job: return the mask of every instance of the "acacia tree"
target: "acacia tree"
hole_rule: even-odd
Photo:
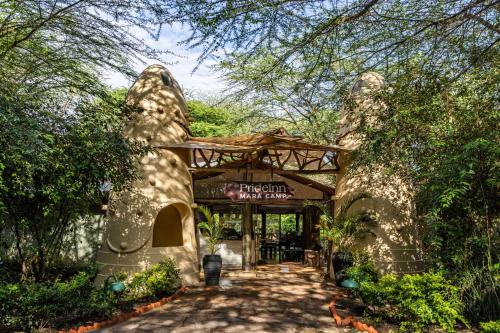
[[[210,105],[206,102],[199,100],[189,100],[187,103],[187,109],[192,120],[190,124],[190,128],[194,136],[204,137],[217,136],[229,136],[235,132],[237,123],[236,114],[232,113],[229,109],[221,105]]]
[[[116,190],[126,188],[135,177],[134,157],[145,151],[141,146],[124,138],[121,133],[121,109],[100,79],[102,72],[112,70],[133,76],[132,62],[147,57],[161,57],[161,52],[147,46],[140,37],[141,33],[157,36],[162,23],[166,23],[164,14],[167,5],[162,1],[150,0],[129,1],[61,0],[0,0],[0,133],[0,234],[2,262],[14,258],[20,264],[24,278],[46,279],[47,267],[61,256],[62,241],[75,218],[90,213],[92,206],[101,202],[102,194],[99,189],[103,181],[111,181]]]
[[[253,97],[257,96],[270,106],[268,116],[275,118],[276,105],[290,96],[300,96],[304,86],[306,91],[317,90],[316,96],[335,113],[346,96],[347,89],[361,73],[372,70],[382,73],[389,89],[381,95],[388,108],[381,112],[377,126],[364,125],[359,127],[360,134],[366,139],[356,158],[354,166],[382,162],[388,173],[397,172],[416,186],[419,215],[427,227],[425,238],[427,261],[434,268],[443,269],[461,285],[469,317],[472,321],[494,319],[498,310],[500,287],[497,279],[499,263],[498,145],[498,82],[500,27],[499,0],[422,1],[418,0],[400,1],[396,0],[314,1],[277,0],[261,1],[176,1],[176,15],[183,16],[194,32],[185,43],[204,47],[201,58],[218,57],[226,62],[226,73],[241,92]],[[310,117],[311,110],[300,108],[304,115],[296,114],[297,119]],[[281,89],[273,96],[268,91],[278,83]],[[287,105],[288,111],[294,107]]]
[[[456,78],[490,57],[499,40],[498,1],[491,0],[427,1],[412,0],[406,1],[359,0],[353,1],[303,1],[285,0],[253,1],[248,0],[232,1],[188,1],[175,1],[172,16],[182,19],[192,28],[193,34],[185,43],[203,46],[202,59],[220,54],[227,59],[244,55],[244,60],[251,63],[265,54],[267,64],[260,69],[262,80],[274,79],[282,68],[293,68],[302,74],[304,81],[322,81],[325,89],[332,90],[366,70],[374,69],[397,74],[397,64],[403,64],[412,59],[418,59],[421,67],[448,74]]]
[[[217,68],[225,73],[225,78],[231,88],[229,92],[233,99],[245,101],[252,105],[252,111],[248,115],[247,122],[255,122],[260,130],[268,130],[273,128],[284,127],[293,135],[300,135],[312,142],[327,144],[334,144],[337,132],[337,122],[338,114],[332,107],[336,104],[330,91],[325,90],[322,82],[303,82],[303,72],[298,72],[293,68],[288,67],[282,68],[276,73],[272,74],[273,78],[268,80],[262,80],[261,73],[263,66],[267,66],[268,61],[265,55],[251,63],[246,62],[244,54],[230,59],[222,61]]]
[[[38,280],[46,278],[47,268],[60,257],[64,238],[72,226],[75,219],[90,213],[103,202],[105,195],[101,190],[103,182],[111,182],[117,191],[128,187],[135,176],[134,156],[142,154],[146,150],[139,144],[123,139],[119,109],[113,111],[97,103],[89,104],[82,103],[71,109],[64,111],[65,102],[60,100],[45,101],[37,106],[14,98],[8,99],[0,94],[0,130],[3,134],[0,138],[0,156],[1,172],[0,205],[3,209],[0,213],[2,244],[7,247],[3,261],[15,259],[20,265],[25,278],[32,277]]]
[[[494,59],[499,40],[498,1],[465,0],[455,1],[385,1],[375,0],[339,1],[303,1],[285,0],[253,1],[188,1],[172,2],[171,18],[183,20],[194,31],[185,44],[204,48],[199,60],[214,57],[222,60],[221,68],[230,83],[232,93],[255,103],[263,110],[254,116],[269,122],[280,122],[305,134],[315,133],[310,139],[329,143],[335,139],[337,113],[343,103],[346,92],[361,73],[371,70],[381,72],[391,84],[403,75],[408,62],[418,65],[420,69],[456,80],[472,69]]]
[[[5,71],[3,77],[15,82],[31,81],[30,90],[39,85],[43,90],[49,85],[68,86],[74,89],[95,90],[100,86],[95,76],[97,70],[114,69],[130,75],[132,71],[128,60],[139,55],[159,56],[158,51],[147,47],[128,27],[132,26],[156,36],[162,24],[178,21],[185,23],[194,31],[186,43],[192,46],[202,46],[204,51],[199,59],[223,54],[232,83],[240,84],[247,94],[259,97],[258,101],[265,111],[258,114],[260,118],[276,119],[298,128],[300,133],[321,133],[315,140],[332,141],[332,127],[325,131],[318,124],[333,123],[347,87],[358,74],[370,69],[382,71],[390,79],[400,74],[400,66],[409,60],[417,61],[420,67],[458,78],[473,67],[486,61],[493,56],[498,40],[498,1],[397,1],[363,0],[349,2],[272,0],[266,1],[161,1],[157,0],[121,1],[66,0],[62,1],[5,1],[0,4],[0,55]]]
[[[18,93],[24,91],[29,94],[55,89],[60,90],[64,89],[73,93],[84,93],[98,94],[104,87],[99,78],[104,71],[117,71],[130,77],[135,74],[132,65],[132,60],[140,60],[144,57],[160,59],[162,51],[149,47],[140,35],[158,37],[162,23],[166,23],[166,2],[157,0],[111,0],[107,1],[87,0],[8,0],[0,2],[0,79],[4,85],[8,84],[17,87]]]

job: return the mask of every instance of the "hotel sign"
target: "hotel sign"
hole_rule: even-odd
[[[232,200],[235,201],[261,201],[268,200],[283,201],[292,198],[294,194],[294,188],[283,182],[232,182],[226,184],[224,188],[224,194]]]

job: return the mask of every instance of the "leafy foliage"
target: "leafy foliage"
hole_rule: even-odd
[[[225,78],[229,85],[232,98],[249,102],[253,107],[246,117],[245,122],[253,124],[253,128],[263,131],[283,127],[292,135],[303,136],[306,140],[317,143],[334,144],[337,133],[338,114],[335,109],[338,105],[334,102],[335,96],[329,90],[325,90],[322,84],[318,82],[302,82],[305,73],[297,69],[288,67],[282,68],[275,73],[272,80],[262,80],[261,73],[271,60],[266,54],[256,58],[254,62],[248,63],[244,54],[222,61],[218,67],[226,74]]]
[[[140,299],[164,296],[177,290],[181,286],[180,272],[174,260],[167,258],[162,261],[153,265],[147,270],[134,274],[131,279],[126,285],[127,288],[125,297],[129,299]]]
[[[496,264],[490,268],[486,265],[483,267],[477,267],[471,268],[463,272],[459,277],[462,297],[464,305],[464,313],[467,317],[472,319],[476,322],[497,318],[500,311],[500,264]]]
[[[0,325],[10,330],[16,330],[20,329],[30,331],[48,326],[53,327],[63,327],[70,322],[82,322],[86,320],[97,320],[110,317],[117,310],[117,298],[111,293],[105,290],[95,289],[93,285],[98,270],[93,268],[87,271],[82,271],[66,281],[56,281],[49,283],[28,283],[0,284]]]
[[[310,206],[314,206],[321,209],[322,213],[320,223],[321,230],[326,238],[332,242],[337,251],[343,252],[351,249],[355,241],[361,239],[371,232],[370,229],[376,225],[376,221],[370,216],[366,214],[359,214],[353,215],[348,213],[349,210],[355,202],[361,199],[371,197],[366,193],[360,193],[349,200],[341,207],[337,216],[333,217],[330,211],[321,203],[310,201],[306,201],[303,205]]]
[[[199,222],[198,225],[199,228],[207,232],[207,241],[210,253],[213,255],[217,252],[220,241],[222,234],[222,230],[224,226],[224,221],[217,215],[213,215],[210,210],[207,206],[199,206],[199,212],[204,216],[205,221]]]
[[[0,178],[3,185],[0,189],[0,203],[4,208],[0,217],[3,233],[3,242],[15,255],[22,267],[25,277],[33,277],[39,280],[45,278],[47,266],[59,257],[64,236],[74,227],[75,219],[80,216],[91,213],[106,197],[100,190],[103,182],[111,182],[116,190],[127,188],[135,176],[135,168],[134,157],[148,151],[143,146],[123,138],[120,111],[112,102],[95,102],[83,99],[72,107],[68,108],[65,101],[59,98],[45,101],[27,101],[10,96],[8,91],[0,90],[0,129],[2,133],[0,140],[0,162],[3,166]]]
[[[280,230],[280,226],[279,221],[281,217],[281,235],[290,235],[296,233],[296,218],[295,214],[267,214],[266,219],[266,234],[268,239],[273,239],[277,240],[279,238]],[[256,231],[260,232],[262,231],[259,226]]]
[[[480,332],[483,333],[495,333],[500,332],[500,321],[498,320],[496,321],[484,322],[480,324],[481,329]]]
[[[405,275],[399,279],[392,275],[383,276],[378,282],[360,282],[359,294],[366,306],[374,313],[399,323],[404,331],[409,329],[413,332],[421,332],[430,325],[436,325],[450,332],[454,332],[456,322],[466,323],[461,314],[463,305],[459,296],[459,288],[439,274],[433,273],[423,273],[425,274]]]
[[[0,3],[0,76],[1,81],[19,93],[28,95],[63,90],[69,93],[99,95],[105,88],[99,78],[102,72],[117,71],[129,77],[135,74],[132,65],[131,59],[142,61],[141,57],[157,58],[161,57],[161,52],[146,45],[140,37],[140,33],[156,37],[161,24],[165,23],[167,6],[162,1],[150,0],[130,1],[114,0],[99,2],[84,0],[33,0],[8,0]]]
[[[194,136],[207,137],[215,136],[217,137],[228,136],[234,133],[236,123],[235,114],[223,107],[209,106],[204,102],[197,100],[189,100],[187,104],[188,111],[193,120],[190,125],[190,128]]]
[[[104,182],[112,182],[116,190],[127,188],[135,177],[134,157],[146,151],[139,145],[122,137],[121,101],[115,99],[119,94],[110,93],[100,78],[101,73],[114,70],[131,77],[135,74],[132,68],[132,60],[142,60],[143,56],[159,58],[161,52],[147,46],[142,39],[137,37],[139,32],[153,35],[165,20],[166,5],[156,0],[94,2],[86,0],[40,1],[17,1],[10,0],[0,2],[0,104],[0,242],[0,261],[14,258],[19,264],[23,279],[47,280],[47,268],[62,258],[65,237],[78,227],[76,221],[93,213],[106,197],[99,189]]]
[[[97,267],[93,266],[81,270],[66,280],[57,279],[51,282],[9,283],[0,283],[0,330],[5,329],[9,331],[22,330],[31,332],[45,327],[56,328],[61,328],[89,321],[99,321],[112,317],[117,311],[128,310],[134,302],[163,296],[171,293],[178,289],[181,283],[178,269],[173,259],[166,259],[144,271],[133,275],[127,283],[125,292],[122,296],[112,292],[107,283],[101,288],[96,287],[94,282],[98,272]],[[117,274],[116,278],[123,281],[127,276],[123,274]]]
[[[353,265],[347,268],[345,273],[347,277],[355,281],[358,285],[358,286],[365,282],[378,282],[378,274],[375,268],[374,262],[371,259],[370,255],[365,252],[357,251],[353,253]]]
[[[463,298],[468,307],[467,314],[473,322],[493,319],[500,301],[499,284],[491,273],[492,269],[499,261],[499,207],[498,196],[500,148],[498,134],[499,113],[496,97],[498,90],[497,70],[487,66],[462,77],[460,82],[449,81],[409,65],[405,76],[380,96],[388,108],[379,113],[379,121],[371,125],[363,123],[359,130],[366,139],[358,154],[356,165],[375,163],[383,164],[387,172],[396,173],[414,184],[417,191],[416,201],[419,214],[424,225],[424,253],[426,261],[433,268],[445,271],[450,277],[457,278],[461,286]]]
[[[194,33],[185,42],[190,45],[202,46],[204,51],[200,58],[216,57],[224,54],[224,61],[237,63],[239,68],[254,80],[246,87],[258,92],[258,86],[272,87],[273,82],[288,77],[289,73],[300,73],[293,85],[300,93],[301,88],[310,84],[316,89],[331,93],[330,101],[332,109],[342,100],[345,89],[359,74],[368,70],[379,70],[389,77],[400,77],[400,67],[413,60],[417,60],[419,69],[428,69],[446,76],[459,77],[474,67],[495,57],[498,50],[498,13],[495,1],[448,1],[442,0],[431,2],[415,0],[403,1],[358,0],[354,1],[281,1],[275,0],[260,2],[250,0],[230,1],[216,1],[178,0],[171,3],[171,17],[183,17]],[[278,94],[283,97],[292,95]]]

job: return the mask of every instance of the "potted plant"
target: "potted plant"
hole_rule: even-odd
[[[322,203],[308,201],[304,204],[317,207],[323,212],[320,222],[320,229],[329,242],[328,256],[331,257],[331,263],[333,267],[333,271],[337,285],[341,285],[345,277],[345,269],[353,265],[353,256],[351,250],[356,241],[361,239],[371,233],[371,229],[376,225],[375,219],[366,213],[351,215],[347,214],[349,210],[356,201],[365,198],[370,198],[370,194],[362,193],[350,199],[341,207],[337,216],[333,217],[331,212]]]
[[[222,266],[222,259],[220,255],[216,254],[220,240],[223,227],[223,220],[218,217],[212,215],[208,207],[200,205],[199,210],[203,215],[206,220],[198,223],[198,227],[206,231],[207,241],[210,254],[203,257],[203,267],[206,286],[218,285],[220,278]]]

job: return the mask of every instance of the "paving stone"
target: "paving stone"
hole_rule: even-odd
[[[137,328],[141,330],[142,331],[151,332],[156,330],[157,329],[162,327],[162,325],[160,324],[155,324],[147,323],[148,322],[137,325],[131,325],[136,327],[130,327],[132,326],[128,325],[123,326],[123,329],[126,330],[133,330]]]
[[[239,275],[235,272],[225,278],[221,288],[193,288],[182,297],[159,308],[109,328],[96,331],[100,333],[161,332],[177,333],[190,332],[256,333],[277,332],[302,333],[346,333],[351,331],[344,328],[337,328],[328,310],[328,305],[335,293],[331,286],[323,282],[319,275],[310,269],[302,269],[290,264],[289,273],[280,272],[284,266],[272,267],[260,274]]]

